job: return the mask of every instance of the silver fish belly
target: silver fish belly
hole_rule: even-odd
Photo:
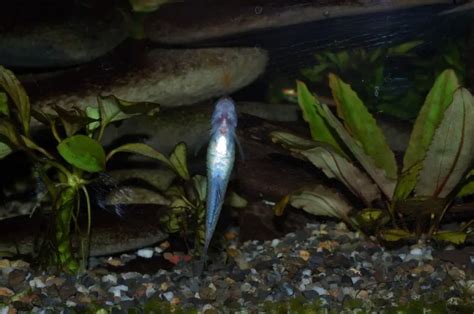
[[[212,127],[210,140],[207,153],[207,193],[206,216],[206,232],[204,248],[201,260],[202,264],[200,272],[206,261],[208,249],[220,215],[230,175],[233,167],[235,156],[235,131],[237,124],[237,116],[234,103],[230,98],[221,98],[216,104],[212,117],[211,123]]]

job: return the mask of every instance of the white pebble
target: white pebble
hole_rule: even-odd
[[[40,289],[46,287],[45,283],[39,278],[35,278],[29,281],[30,288],[38,288]]]
[[[354,277],[351,277],[351,280],[353,284],[357,283],[360,279],[361,281],[361,277],[356,277],[358,276]]]
[[[413,248],[410,252],[411,255],[415,256],[419,256],[423,255],[423,251],[419,248]]]
[[[78,305],[74,302],[69,300],[66,301],[66,306],[69,307],[75,307]]]
[[[108,291],[114,295],[114,297],[121,297],[121,292],[124,291],[128,291],[128,287],[124,285],[120,285],[116,286],[110,287]]]
[[[141,249],[136,252],[137,255],[144,258],[151,258],[153,255],[153,250],[149,248],[144,248],[146,249]]]
[[[170,291],[168,292],[163,293],[163,295],[166,299],[169,303],[170,302],[173,300],[174,296],[173,292]]]
[[[115,275],[109,274],[102,277],[102,282],[107,283],[107,282],[109,283],[116,284],[117,282],[117,276]]]
[[[311,276],[312,272],[310,269],[305,269],[305,271],[304,269],[302,273],[303,275],[304,276],[309,276],[307,277]]]
[[[274,248],[279,245],[280,241],[279,239],[273,239],[271,243],[271,246]]]
[[[317,286],[313,286],[312,289],[312,290],[316,291],[319,295],[327,295],[329,294],[327,290],[321,287]]]
[[[134,279],[142,276],[141,275],[141,274],[137,272],[128,272],[126,273],[122,273],[121,275],[124,280]]]

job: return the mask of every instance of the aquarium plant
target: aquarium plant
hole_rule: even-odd
[[[0,66],[0,103],[0,159],[16,151],[23,151],[29,156],[35,165],[36,174],[46,186],[51,203],[50,227],[53,236],[47,241],[48,247],[40,251],[45,253],[44,260],[47,265],[56,265],[61,271],[76,272],[86,266],[91,220],[91,203],[87,187],[100,173],[105,171],[107,162],[116,154],[125,152],[139,154],[161,161],[175,171],[179,177],[185,180],[189,179],[185,158],[185,151],[179,145],[169,158],[144,143],[129,143],[106,152],[100,142],[105,129],[110,123],[128,118],[138,114],[155,114],[158,108],[156,104],[127,102],[112,96],[98,97],[98,107],[88,107],[85,111],[75,107],[65,109],[54,105],[54,112],[47,112],[38,108],[31,107],[29,99],[24,89],[12,72]],[[36,142],[30,131],[30,123],[32,116],[45,125],[50,131],[56,142],[56,147],[42,146]],[[81,225],[79,217],[82,208],[86,209],[86,226]],[[75,244],[71,241],[73,233],[79,233],[79,243]],[[84,200],[85,206],[80,205]]]
[[[313,214],[339,218],[354,228],[368,234],[374,234],[382,241],[392,241],[418,239],[422,236],[460,244],[466,239],[468,223],[461,231],[440,230],[440,223],[455,198],[474,194],[473,178],[474,132],[474,98],[468,90],[461,87],[453,70],[446,70],[439,75],[427,96],[415,123],[403,162],[403,167],[399,170],[396,160],[375,120],[352,88],[335,74],[329,74],[329,83],[336,106],[336,115],[324,104],[320,103],[303,82],[297,82],[298,102],[302,110],[304,119],[309,125],[312,139],[305,139],[289,133],[275,132],[271,134],[272,140],[288,148],[297,157],[309,161],[324,172],[327,177],[335,179],[342,183],[358,202],[350,202],[341,192],[322,185],[306,187],[285,196],[275,207],[276,214],[281,214],[287,203]]]
[[[415,118],[423,102],[424,95],[428,92],[435,79],[445,68],[452,68],[462,83],[466,76],[466,56],[467,46],[466,41],[452,39],[445,42],[437,48],[438,52],[433,56],[421,56],[417,48],[423,45],[423,41],[411,41],[389,47],[365,48],[360,47],[338,51],[325,51],[319,52],[314,55],[316,62],[314,66],[303,68],[301,72],[305,80],[317,85],[321,88],[328,74],[333,73],[346,80],[351,80],[353,88],[364,101],[368,109],[373,112],[382,112],[403,119],[410,119]]]

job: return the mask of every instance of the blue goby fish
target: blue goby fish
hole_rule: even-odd
[[[206,230],[205,241],[201,259],[197,275],[201,274],[207,260],[208,249],[220,215],[227,187],[234,163],[235,157],[235,146],[237,139],[235,133],[237,125],[237,116],[234,101],[228,97],[224,97],[217,101],[211,120],[211,134],[207,152],[207,189]]]

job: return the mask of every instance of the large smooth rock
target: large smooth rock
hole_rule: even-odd
[[[160,43],[173,44],[190,44],[235,35],[305,23],[329,20],[342,17],[355,17],[371,14],[392,12],[403,9],[410,9],[432,6],[436,6],[439,8],[429,9],[422,15],[418,14],[421,22],[426,18],[426,14],[435,15],[443,10],[448,10],[454,8],[453,1],[447,0],[388,0],[362,1],[358,0],[342,1],[301,1],[297,3],[288,1],[227,1],[212,1],[175,3],[163,7],[148,18],[145,28],[147,36],[152,40]],[[357,34],[362,31],[360,19],[336,22],[331,29],[324,26],[315,38],[337,35],[342,27],[347,35],[351,33]],[[383,28],[388,27],[392,24],[400,26],[400,21],[407,21],[405,13],[398,17],[394,15],[385,15],[386,21],[381,24],[371,16],[363,17],[364,24],[371,25],[373,36]],[[316,28],[301,29],[308,35],[314,36]],[[260,42],[267,42],[263,35]],[[293,36],[301,36],[295,31]]]
[[[50,74],[45,78],[33,76],[23,76],[22,80],[34,106],[38,106],[51,113],[53,104],[65,107],[75,105],[81,108],[97,105],[97,95],[114,95],[121,99],[134,102],[152,102],[157,103],[164,107],[173,107],[193,104],[213,97],[231,93],[251,83],[264,71],[267,61],[267,55],[264,50],[256,48],[211,48],[209,49],[189,49],[179,50],[157,49],[142,53],[121,56],[116,63],[105,66],[101,64],[96,64],[66,71],[59,72],[54,75]]]
[[[177,143],[181,141],[186,143],[190,154],[194,153],[205,145],[209,139],[210,121],[214,105],[210,104],[204,105],[176,108],[160,112],[155,117],[143,116],[133,117],[117,125],[111,125],[105,131],[102,142],[106,145],[116,146],[135,141],[143,142],[155,148],[164,154],[169,154]],[[237,102],[237,110],[239,114],[239,130],[246,119],[244,114],[272,121],[280,121],[285,122],[308,129],[307,124],[302,121],[300,108],[295,104],[270,104],[250,102]],[[377,123],[384,133],[391,148],[398,153],[406,150],[412,126],[411,123],[384,116],[376,115]]]
[[[112,50],[128,37],[128,30],[124,16],[116,9],[110,6],[100,7],[96,3],[92,8],[67,1],[41,1],[21,0],[19,1],[8,1],[2,8],[0,15],[1,24],[0,29],[0,64],[7,67],[38,68],[64,67],[85,63],[104,55]]]
[[[99,210],[94,212],[92,223],[90,247],[90,255],[94,256],[109,255],[136,249],[152,245],[167,238],[167,234],[161,231],[159,222],[160,216],[164,214],[164,210],[159,210],[156,208],[150,208],[138,207],[123,213],[124,217],[120,217],[113,213]],[[44,231],[46,227],[46,219],[38,216],[31,218],[28,216],[20,216],[0,221],[0,255],[7,253],[27,255],[38,249],[38,240],[45,236]]]

